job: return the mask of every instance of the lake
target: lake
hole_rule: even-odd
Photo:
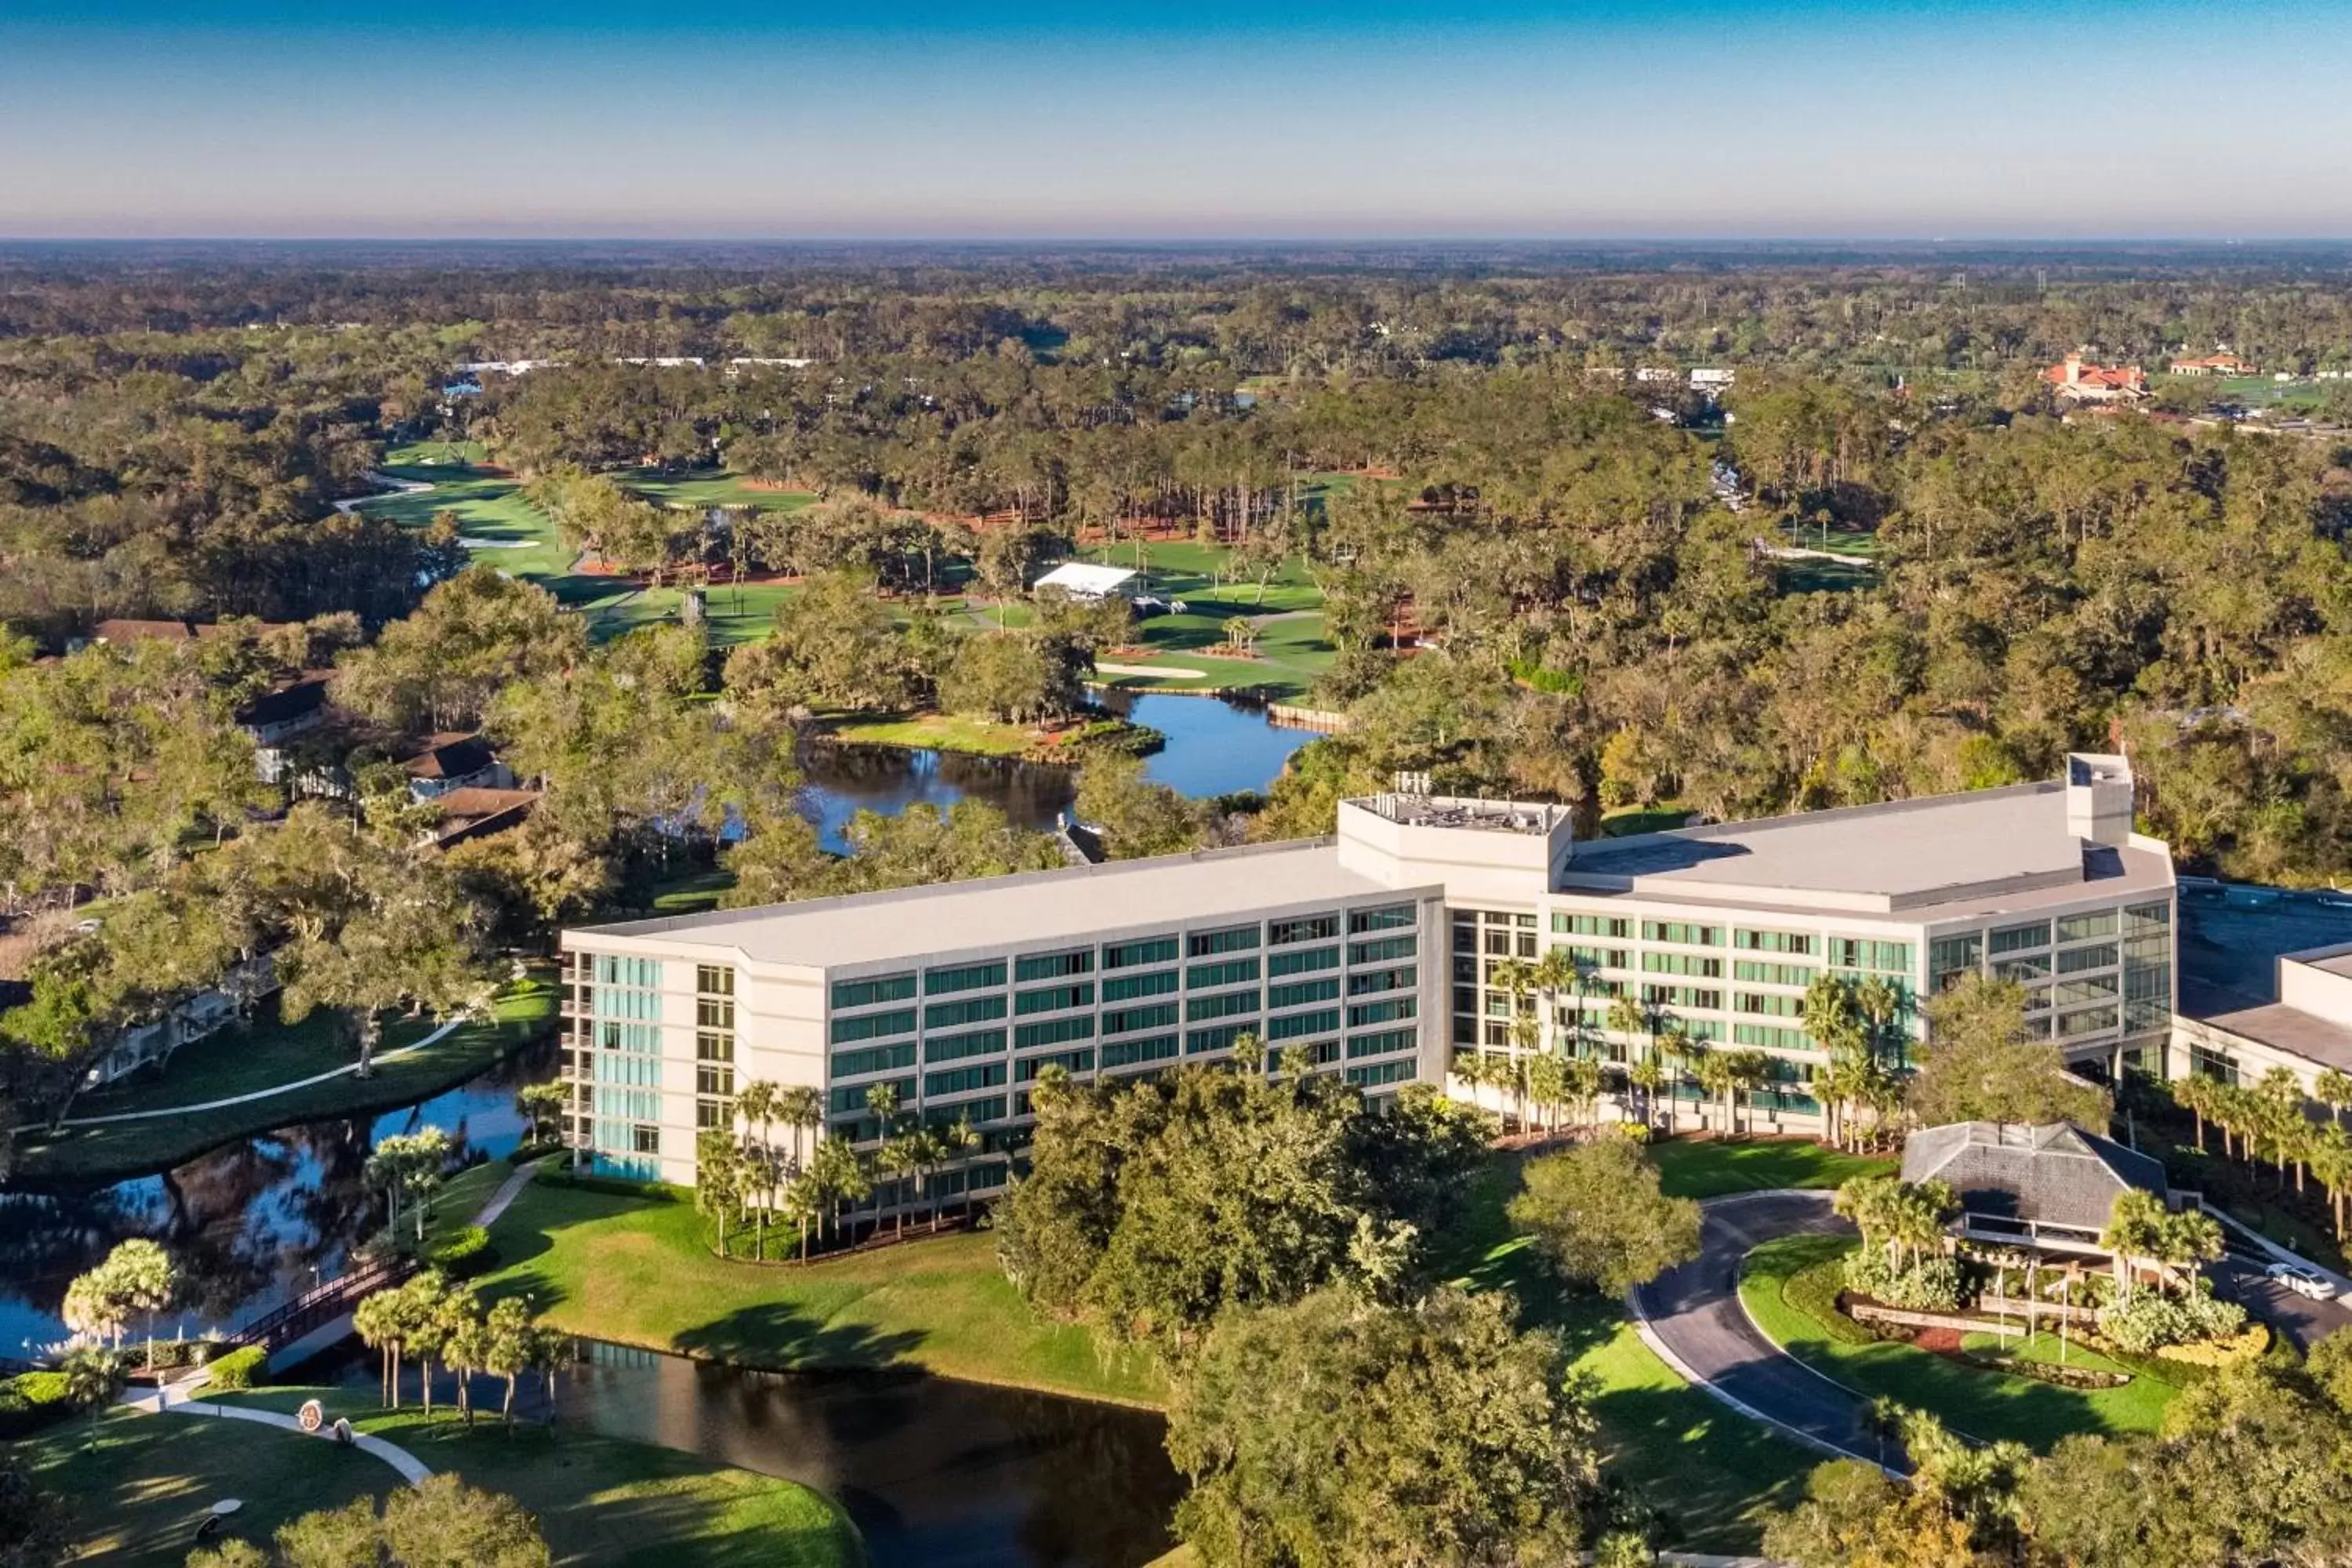
[[[803,801],[826,848],[845,853],[845,827],[859,809],[893,816],[918,803],[945,808],[964,798],[978,798],[1001,808],[1016,826],[1041,831],[1055,827],[1076,796],[1076,772],[1067,768],[1011,760],[890,746],[828,745],[812,748],[803,763],[808,784]],[[1294,752],[1318,737],[1311,732],[1274,726],[1261,708],[1209,698],[1109,690],[1100,694],[1101,707],[1165,733],[1168,744],[1144,761],[1145,776],[1196,799],[1269,787]]]

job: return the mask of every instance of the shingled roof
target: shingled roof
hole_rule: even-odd
[[[2117,1194],[2135,1188],[2168,1194],[2165,1172],[2159,1162],[2066,1122],[2029,1126],[1971,1121],[1927,1129],[1910,1135],[1905,1147],[1900,1175],[1910,1183],[1939,1178],[1955,1187],[1966,1213],[2039,1224],[2074,1226],[2095,1232],[2106,1226]]]

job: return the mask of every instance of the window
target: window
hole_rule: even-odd
[[[832,1054],[831,1069],[835,1077],[852,1077],[913,1066],[917,1048],[912,1041],[901,1044]]]
[[[1335,977],[1269,985],[1266,992],[1266,1005],[1271,1009],[1287,1008],[1336,999],[1339,993],[1339,983]],[[1359,976],[1349,979],[1350,988],[1354,985]]]
[[[887,1012],[855,1016],[847,1018],[834,1018],[829,1025],[829,1039],[834,1045],[913,1032],[916,1026],[916,1009],[903,1008]]]
[[[1417,998],[1405,994],[1373,1002],[1350,1005],[1347,1009],[1347,1023],[1350,1029],[1412,1019],[1417,1016]]]
[[[1483,950],[1486,954],[1496,957],[1510,957],[1513,951],[1511,934],[1508,931],[1490,930],[1484,933]]]
[[[697,1033],[697,1059],[704,1061],[732,1061],[734,1055],[734,1035],[728,1031],[706,1031]]]
[[[2058,955],[2057,970],[2060,974],[2070,974],[2115,966],[2118,960],[2118,943],[2105,942],[2061,952]]]
[[[1715,946],[1722,944],[1722,928],[1696,923],[1644,920],[1642,923],[1642,934],[1644,941],[1703,946]]]
[[[1416,1063],[1408,1058],[1346,1068],[1345,1075],[1349,1083],[1360,1089],[1367,1089],[1414,1079],[1416,1074]]]
[[[1180,977],[1177,970],[1168,969],[1144,973],[1109,977],[1102,981],[1099,988],[1102,1001],[1107,1004],[1171,994],[1178,989]]]
[[[2051,955],[2045,952],[2021,957],[1994,960],[1990,966],[1993,978],[2026,984],[2031,984],[2048,976],[2051,971]]]
[[[1105,1069],[1132,1065],[1139,1062],[1173,1058],[1178,1053],[1178,1040],[1172,1034],[1104,1044],[1100,1048],[1100,1063]]]
[[[946,1106],[927,1108],[922,1117],[926,1127],[945,1127],[966,1121],[975,1124],[1002,1119],[1005,1111],[1005,1098],[1000,1095],[985,1099],[959,1102]]]
[[[1733,1026],[1733,1042],[1738,1046],[1791,1050],[1811,1048],[1811,1041],[1801,1029],[1744,1023]]]
[[[1598,915],[1555,913],[1552,917],[1552,929],[1556,933],[1623,940],[1631,935],[1632,921],[1626,918]]]
[[[1259,977],[1259,960],[1253,957],[1189,966],[1186,973],[1187,989],[1210,989],[1257,981]]]
[[[1912,951],[1909,943],[1870,939],[1831,937],[1828,943],[1829,962],[1832,967],[1897,974],[1909,973]]]
[[[1187,950],[1189,956],[1198,958],[1255,950],[1260,944],[1259,929],[1255,924],[1192,934],[1188,938]]]
[[[1004,995],[995,994],[928,1005],[924,1009],[923,1021],[925,1029],[953,1028],[971,1023],[1001,1019],[1007,1016],[1008,1005]]]
[[[1016,959],[1014,979],[1021,982],[1059,978],[1093,973],[1094,954],[1090,948],[1053,953],[1026,955]]]
[[[705,1063],[697,1065],[697,1093],[707,1096],[731,1097],[734,1092],[734,1074],[732,1065]]]
[[[599,985],[629,986],[657,990],[661,984],[661,965],[658,960],[607,954],[595,954],[593,958],[593,978]]]
[[[1717,989],[1645,984],[1641,989],[1642,1001],[1652,1006],[1664,1005],[1708,1011],[1721,1010],[1723,994]]]
[[[1352,965],[1387,963],[1416,956],[1417,937],[1408,934],[1375,940],[1351,942],[1349,946],[1348,962]]]
[[[2113,908],[2061,917],[2056,923],[2057,940],[2062,943],[2071,942],[2116,934],[2118,928],[2118,911]]]
[[[1735,931],[1733,945],[1741,950],[1807,956],[1814,952],[1814,937],[1808,933],[1740,929]]]
[[[1574,963],[1591,968],[1628,968],[1632,963],[1632,950],[1585,945],[1575,945],[1564,947],[1555,947],[1554,952],[1565,951]]]
[[[1004,1050],[1007,1037],[1006,1031],[1000,1028],[976,1031],[963,1034],[927,1037],[923,1044],[924,1059],[929,1063],[940,1063],[979,1056],[1000,1054]]]
[[[1414,927],[1418,918],[1417,905],[1403,904],[1375,909],[1352,910],[1348,916],[1348,927],[1350,936],[1382,931]],[[1532,925],[1532,916],[1523,918]]]
[[[929,1073],[925,1078],[924,1092],[927,1098],[963,1093],[999,1086],[1006,1083],[1007,1065],[1001,1061],[992,1061],[967,1067]]]
[[[1094,985],[1091,981],[1066,985],[1045,987],[1015,992],[1014,1014],[1019,1016],[1092,1005],[1094,1002]]]
[[[1787,964],[1749,960],[1735,960],[1733,966],[1733,976],[1736,980],[1802,988],[1810,986],[1818,971],[1809,966]]]
[[[1266,966],[1268,975],[1275,977],[1321,971],[1339,967],[1341,951],[1335,945],[1273,953],[1268,956]]]
[[[1162,936],[1132,941],[1105,947],[1102,955],[1103,966],[1106,970],[1145,966],[1172,962],[1178,957],[1178,942],[1174,936]]]
[[[1709,978],[1721,978],[1723,970],[1722,960],[1715,957],[1670,952],[1653,952],[1642,954],[1641,967],[1643,972]]]
[[[1177,1021],[1178,1008],[1174,1002],[1104,1011],[1101,1020],[1102,1032],[1108,1035],[1134,1032],[1138,1030],[1172,1026]]]
[[[1364,995],[1384,991],[1413,989],[1417,984],[1417,968],[1412,964],[1389,969],[1362,972],[1350,974],[1348,981],[1348,994],[1351,996]]]
[[[2047,920],[2028,924],[1995,929],[1989,935],[1989,950],[1991,954],[1998,955],[2048,947],[2051,942],[2051,924]]]
[[[731,996],[735,994],[735,973],[731,966],[705,964],[697,966],[697,989],[699,994]]]
[[[733,1109],[731,1100],[721,1099],[701,1099],[697,1101],[697,1130],[731,1130],[733,1123]]]
[[[1929,945],[1929,987],[1932,993],[1944,991],[1963,975],[1980,972],[1983,946],[1983,933],[1971,931],[1932,940]]]
[[[2170,905],[2159,902],[2147,905],[2126,907],[2124,911],[2126,935],[2132,935],[2146,931],[2168,930],[2171,922]]]
[[[1350,1059],[1418,1048],[1417,1032],[1407,1027],[1351,1036],[1347,1039],[1346,1053]]]
[[[1271,921],[1267,929],[1267,946],[1286,946],[1303,942],[1328,940],[1339,933],[1339,917],[1335,914],[1326,913],[1313,916]]]
[[[659,1130],[657,1126],[642,1124],[633,1127],[631,1138],[632,1152],[644,1155],[657,1155],[659,1152]]]
[[[917,989],[917,976],[910,972],[894,975],[834,982],[831,987],[832,1005],[836,1009],[859,1007],[914,998]]]
[[[1261,1008],[1259,992],[1250,990],[1189,997],[1185,1003],[1187,1022],[1198,1022],[1245,1014],[1256,1014]]]
[[[1770,1016],[1799,1018],[1803,1016],[1803,1003],[1801,998],[1782,994],[1740,992],[1735,993],[1733,1010],[1739,1013]]]
[[[2118,1024],[2118,1010],[2114,1005],[2060,1015],[2057,1021],[2057,1033],[2061,1039],[2114,1029]]]
[[[698,1028],[731,1031],[734,1026],[734,1003],[730,998],[702,996],[697,1000],[697,1020]]]
[[[2118,976],[2109,974],[2060,982],[2051,989],[2054,1004],[2062,1008],[2072,1005],[2098,1001],[2117,996],[2119,990]]]
[[[1007,966],[1003,960],[969,964],[929,968],[924,972],[924,989],[927,994],[942,994],[971,990],[1001,987],[1006,983]]]
[[[862,1084],[854,1086],[836,1086],[830,1090],[828,1100],[829,1111],[835,1115],[864,1110],[868,1103],[868,1094],[879,1084]],[[889,1081],[902,1107],[906,1107],[914,1096],[915,1079],[909,1077]]]
[[[1088,1048],[1050,1055],[1021,1058],[1015,1065],[1015,1081],[1032,1082],[1049,1068],[1059,1068],[1073,1074],[1089,1072],[1093,1069],[1096,1055],[1094,1049]]]
[[[1251,1025],[1240,1024],[1190,1030],[1187,1035],[1185,1047],[1187,1054],[1200,1054],[1230,1048],[1241,1037],[1254,1033]]]
[[[1014,1045],[1019,1050],[1094,1037],[1097,1020],[1090,1015],[1076,1015],[1034,1023],[1017,1025],[1014,1030]]]
[[[1275,1017],[1267,1025],[1266,1037],[1271,1041],[1291,1040],[1312,1035],[1335,1033],[1340,1025],[1339,1009],[1331,1008]]]

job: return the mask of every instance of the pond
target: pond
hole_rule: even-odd
[[[919,802],[944,808],[964,798],[978,798],[998,806],[1016,826],[1039,831],[1053,828],[1076,797],[1076,773],[1063,767],[936,751],[871,745],[814,747],[803,763],[808,784],[803,802],[827,849],[845,851],[843,830],[858,809],[894,815]],[[1109,691],[1101,694],[1102,707],[1167,734],[1168,745],[1144,761],[1146,776],[1197,799],[1269,787],[1293,752],[1317,737],[1311,732],[1274,726],[1263,709],[1206,697]]]
[[[558,1396],[562,1416],[610,1436],[660,1445],[810,1485],[839,1500],[866,1537],[872,1568],[1139,1568],[1171,1549],[1168,1523],[1183,1486],[1165,1454],[1163,1419],[1150,1412],[901,1372],[766,1373],[585,1341],[582,1362]],[[358,1368],[360,1383],[373,1387],[373,1363]]]
[[[287,1128],[229,1145],[162,1173],[79,1191],[0,1194],[0,1357],[23,1359],[68,1334],[58,1312],[67,1285],[124,1238],[145,1236],[163,1244],[178,1262],[190,1290],[186,1310],[158,1321],[159,1334],[234,1328],[271,1310],[293,1294],[341,1272],[352,1250],[376,1226],[376,1204],[362,1184],[362,1169],[377,1139],[432,1126],[448,1132],[466,1157],[499,1158],[518,1145],[525,1130],[512,1105],[516,1087],[545,1078],[552,1067],[552,1043],[520,1054],[455,1090],[378,1116],[331,1120]]]

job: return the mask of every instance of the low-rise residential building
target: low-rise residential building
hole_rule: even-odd
[[[245,702],[237,710],[235,720],[255,743],[257,773],[263,783],[283,783],[295,764],[287,742],[324,727],[330,718],[330,671],[317,670],[281,683]]]
[[[2044,369],[2042,378],[2053,385],[2061,401],[2124,402],[2137,401],[2147,395],[2147,376],[2139,366],[2102,365],[2086,362],[2083,351],[2068,353],[2060,363]]]
[[[575,1086],[572,1137],[587,1160],[605,1170],[689,1182],[698,1130],[730,1125],[736,1086],[752,1079],[819,1089],[835,1132],[871,1135],[866,1094],[887,1082],[907,1111],[928,1121],[970,1120],[982,1142],[964,1177],[977,1193],[1000,1184],[1024,1141],[1027,1086],[1048,1066],[1087,1079],[1228,1058],[1243,1034],[1384,1096],[1410,1080],[1445,1085],[1456,1053],[1568,1049],[1626,1064],[1654,1053],[1666,1034],[1764,1056],[1774,1081],[1753,1100],[1763,1121],[1810,1129],[1821,1115],[1808,1086],[1824,1054],[1804,1030],[1801,999],[1817,974],[1878,979],[1901,1005],[1891,1026],[1906,1041],[1922,1033],[1917,999],[1973,973],[2025,984],[2032,1026],[2092,1075],[2164,1070],[2173,1007],[2173,871],[2166,846],[2131,832],[2133,782],[2121,758],[2081,754],[2052,783],[1578,843],[1564,807],[1395,793],[1341,803],[1333,837],[567,931],[567,1073]],[[1518,966],[1563,948],[1575,978],[1539,994]]]
[[[2168,367],[2171,374],[2188,375],[2244,376],[2256,374],[2259,368],[2253,363],[2233,353],[2224,352],[2200,357],[2173,359]]]
[[[499,761],[487,741],[474,733],[443,733],[429,737],[416,752],[401,760],[399,764],[408,778],[411,794],[419,801],[434,800],[455,790],[467,788],[510,789],[516,782],[510,771]]]

